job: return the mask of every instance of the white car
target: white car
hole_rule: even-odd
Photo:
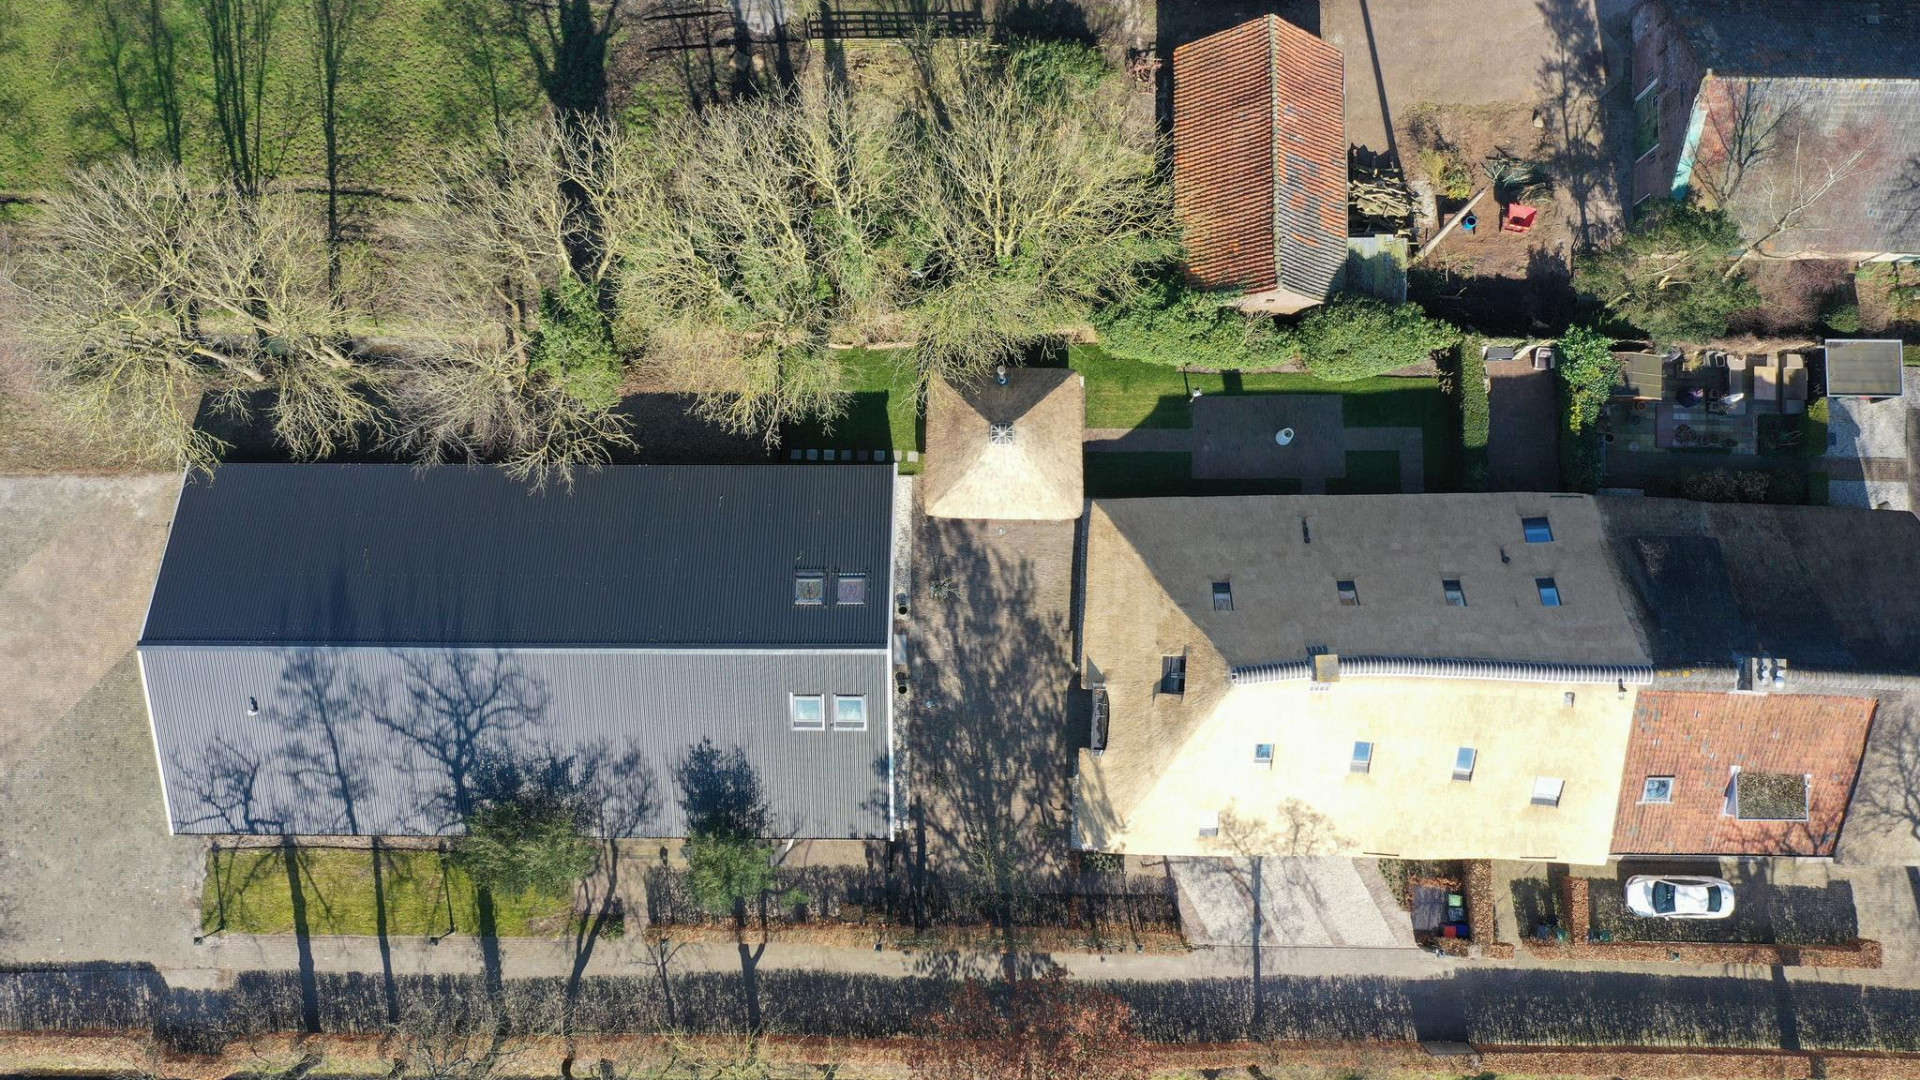
[[[1628,880],[1625,890],[1626,905],[1634,915],[1653,918],[1696,919],[1719,919],[1728,917],[1734,912],[1735,902],[1733,888],[1726,880],[1713,877],[1637,875]]]

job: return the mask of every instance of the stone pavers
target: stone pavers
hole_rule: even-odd
[[[1344,398],[1336,395],[1262,394],[1258,395],[1201,397],[1194,402],[1193,476],[1198,479],[1265,479],[1276,478],[1327,479],[1344,476],[1349,438],[1343,422]],[[1277,444],[1275,434],[1286,427],[1294,430],[1294,441],[1284,446]]]

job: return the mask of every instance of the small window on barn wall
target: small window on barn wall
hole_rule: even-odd
[[[1657,78],[1640,91],[1634,101],[1634,158],[1637,162],[1658,148],[1659,125],[1659,108],[1661,100],[1660,84]]]

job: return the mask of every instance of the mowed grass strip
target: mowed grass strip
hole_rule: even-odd
[[[364,849],[294,847],[305,933],[317,935],[373,936],[380,933],[382,916],[388,937],[438,936],[450,932],[480,935],[476,891],[470,878],[436,851],[384,849],[378,852],[379,872],[377,885],[373,851]],[[207,933],[293,934],[303,930],[288,872],[287,848],[210,850],[202,903],[202,930]],[[496,937],[543,937],[563,933],[572,921],[570,896],[531,893],[517,897],[495,896]]]
[[[849,349],[834,354],[843,366],[843,383],[850,394],[847,409],[832,421],[788,425],[782,436],[783,449],[886,450],[902,453],[921,450],[924,436],[918,388],[918,378],[912,355],[904,350]]]

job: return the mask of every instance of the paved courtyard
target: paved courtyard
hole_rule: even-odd
[[[1911,444],[1920,404],[1920,368],[1903,368],[1905,396],[1877,401],[1853,398],[1829,398],[1829,442],[1823,462],[1829,469],[1829,501],[1831,505],[1904,511],[1916,509],[1912,494],[1917,478],[1912,475],[1911,454],[1920,448]]]
[[[1242,858],[1169,858],[1165,864],[1178,889],[1183,926],[1191,944],[1208,946],[1251,946],[1257,924],[1262,947],[1415,948],[1410,914],[1396,905],[1374,860],[1312,856],[1288,856],[1257,860]],[[1258,919],[1254,901],[1257,881]]]
[[[1344,425],[1345,397],[1331,394],[1256,394],[1199,398],[1193,404],[1192,473],[1196,479],[1299,479],[1306,494],[1326,493],[1328,481],[1347,478],[1350,465],[1349,452],[1391,452],[1397,454],[1400,492],[1407,493],[1424,491],[1422,432],[1416,428],[1363,428]],[[1283,446],[1275,436],[1291,428],[1293,440]]]

